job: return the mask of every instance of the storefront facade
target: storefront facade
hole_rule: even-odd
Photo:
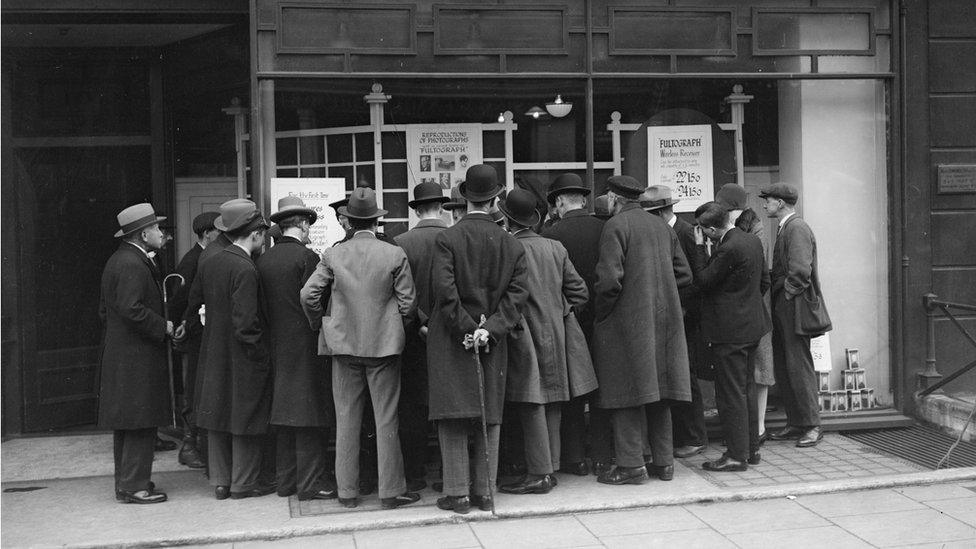
[[[939,61],[976,58],[976,14],[966,2],[830,1],[665,0],[639,3],[604,0],[576,0],[558,3],[332,2],[253,0],[246,16],[245,85],[209,87],[210,110],[226,106],[217,132],[181,132],[163,124],[161,138],[172,145],[172,156],[189,161],[158,174],[147,158],[157,208],[175,214],[178,239],[172,257],[186,246],[179,227],[193,212],[243,192],[270,212],[274,178],[343,178],[346,192],[358,185],[374,186],[390,216],[386,231],[395,235],[411,226],[406,201],[412,186],[430,175],[447,188],[454,186],[465,162],[494,164],[509,185],[540,189],[561,172],[576,171],[601,194],[608,176],[621,172],[645,178],[654,172],[654,151],[647,143],[661,128],[704,127],[712,142],[711,158],[698,195],[688,192],[681,212],[725,183],[741,183],[750,193],[751,206],[762,215],[757,189],[773,181],[790,181],[802,190],[798,209],[817,234],[823,288],[835,324],[824,359],[830,369],[830,390],[842,391],[849,349],[857,349],[858,364],[879,408],[913,414],[918,371],[926,371],[925,314],[920,295],[931,291],[949,300],[976,302],[976,237],[976,193],[961,186],[951,195],[939,194],[937,165],[976,165],[976,145],[958,121],[976,119],[976,66]],[[4,333],[4,409],[26,396],[8,392],[8,379],[19,378],[23,394],[33,352],[22,338],[13,365]],[[958,367],[968,352],[957,334],[939,329],[937,366]],[[205,134],[223,141],[220,164],[234,168],[215,174],[207,159],[188,167]],[[466,148],[419,155],[424,133],[463,137]],[[175,126],[197,118],[207,102],[191,101],[192,107],[170,110]],[[4,218],[8,193],[24,186],[11,176],[4,147]],[[22,414],[19,426],[4,421],[7,432],[37,430]],[[952,389],[976,387],[976,376],[967,375]],[[177,63],[166,82],[185,81]],[[8,281],[5,270],[4,291],[6,332]],[[163,93],[162,105],[181,102]],[[767,219],[767,241],[776,230]],[[564,106],[551,108],[558,95]]]

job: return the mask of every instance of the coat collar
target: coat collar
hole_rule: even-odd
[[[351,239],[377,239],[376,234],[371,231],[366,230],[362,230],[356,232]]]
[[[634,202],[632,203],[628,203],[623,205],[618,213],[621,213],[633,210],[639,210],[643,211],[639,203]]]
[[[560,218],[565,219],[575,217],[590,217],[590,213],[586,209],[582,208],[578,208],[573,210],[567,211],[565,215]]]
[[[514,235],[516,239],[527,239],[536,237],[540,236],[531,229],[526,229],[521,231]]]
[[[247,259],[248,261],[252,261],[252,257],[245,252],[245,250],[238,246],[232,243],[222,250],[231,253]]]
[[[447,222],[440,218],[430,218],[428,219],[422,219],[418,221],[414,228],[426,228],[430,227],[439,228],[447,228]]]
[[[459,222],[474,221],[486,221],[494,223],[490,215],[485,213],[479,212],[472,212],[465,215]]]
[[[299,245],[303,245],[301,241],[295,237],[287,236],[283,236],[276,240],[276,245],[288,243],[298,244]]]

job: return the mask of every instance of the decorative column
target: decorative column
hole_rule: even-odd
[[[226,115],[234,116],[235,134],[236,167],[237,185],[237,194],[238,198],[243,198],[247,195],[246,183],[247,179],[246,174],[247,169],[243,138],[246,131],[246,121],[247,109],[241,105],[240,98],[234,97],[231,101],[231,106],[221,109]]]
[[[373,130],[374,152],[374,183],[376,191],[378,206],[383,208],[383,182],[382,149],[382,131],[385,115],[385,105],[392,97],[382,92],[382,84],[374,83],[371,88],[371,93],[364,96],[364,101],[369,105],[370,121]]]
[[[745,186],[744,173],[743,144],[742,131],[742,127],[744,123],[744,105],[750,102],[755,96],[743,94],[743,86],[737,83],[733,88],[732,94],[725,98],[725,102],[731,106],[731,122],[735,127],[735,147],[737,166],[737,183],[741,186]]]

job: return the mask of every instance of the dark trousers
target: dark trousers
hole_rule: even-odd
[[[324,488],[323,476],[325,472],[326,458],[327,432],[323,427],[301,427],[277,426],[276,470],[277,488],[279,494],[283,494],[297,492],[299,499],[311,495]]]
[[[577,463],[585,461],[586,451],[585,443],[587,432],[585,413],[585,408],[587,396],[583,395],[562,403],[562,409],[560,430],[561,446],[563,459],[561,461],[567,463]]]
[[[656,466],[664,466],[673,464],[673,445],[671,419],[669,403],[657,402],[642,406],[616,409],[612,409],[612,421],[614,436],[614,446],[617,465],[623,467],[636,467],[645,465],[645,453]]]
[[[593,461],[605,462],[609,462],[614,455],[614,439],[612,423],[612,410],[599,408],[594,405],[593,399],[590,400],[589,421],[589,432],[590,456]]]
[[[208,434],[209,458],[209,485],[214,486],[229,486],[231,492],[242,492],[258,488],[262,462],[262,448],[266,437],[262,435],[234,435],[228,432],[210,430]]]
[[[114,430],[113,435],[115,489],[130,492],[135,492],[148,489],[151,476],[155,440],[157,427],[127,430]]]
[[[785,299],[786,291],[780,291],[773,298],[772,304],[773,318],[773,353],[775,378],[786,412],[788,425],[798,427],[812,427],[820,425],[818,393],[819,388],[810,348],[810,337],[796,335],[794,301]]]
[[[183,360],[177,360],[176,363],[181,363],[183,367],[182,383],[184,399],[181,414],[185,424],[188,428],[193,429],[196,423],[194,412],[194,401],[196,393],[196,382],[199,360],[201,340],[200,336],[191,336],[187,341],[185,347],[185,351],[182,355]],[[177,379],[181,378],[174,373]]]
[[[469,494],[469,486],[472,493],[476,495],[489,495],[487,481],[493,488],[497,478],[498,450],[500,425],[487,424],[488,446],[488,462],[487,466],[484,458],[486,449],[479,419],[462,419],[445,419],[437,421],[439,439],[442,458],[443,486],[444,494],[451,496],[464,496]],[[469,456],[468,443],[469,436],[473,437],[473,451]],[[474,460],[474,479],[470,478],[470,461]]]
[[[522,425],[526,466],[528,474],[539,475],[551,474],[560,468],[560,435],[561,403],[538,404],[530,403],[518,403],[519,417]]]
[[[428,436],[431,431],[431,424],[428,420],[427,395],[427,369],[425,343],[417,336],[410,334],[407,338],[407,343],[404,349],[401,372],[401,387],[399,405],[399,432],[404,464],[404,474],[408,480],[426,479]]]
[[[712,348],[716,364],[716,376],[715,385],[717,405],[727,446],[727,455],[734,460],[745,462],[751,454],[759,450],[756,391],[754,373],[757,347],[759,341],[747,344],[713,344]]]
[[[690,321],[686,320],[684,324],[689,357],[690,371],[691,402],[674,402],[671,407],[674,445],[678,447],[687,446],[701,446],[707,444],[707,429],[704,414],[704,406],[700,383],[697,373],[703,359],[703,348],[704,344],[701,338],[700,327],[697,320]]]

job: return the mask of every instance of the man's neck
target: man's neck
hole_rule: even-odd
[[[245,244],[249,241],[245,240],[237,240],[232,243],[246,252],[248,256],[251,256],[252,252],[250,248]]]
[[[439,213],[428,213],[424,214],[418,215],[418,220],[441,219],[441,214]]]
[[[671,224],[671,220],[675,218],[676,217],[672,210],[668,209],[666,210],[662,210],[660,215],[664,221],[670,224]]]
[[[126,240],[128,243],[136,247],[142,251],[143,253],[148,254],[149,250],[147,246],[143,243],[139,241],[133,240]]]
[[[302,241],[303,231],[299,228],[290,228],[283,231],[282,236],[287,237],[295,238],[297,240]]]
[[[792,208],[788,210],[784,208],[778,214],[778,220],[781,222],[791,215],[795,215],[795,209]]]
[[[721,229],[717,229],[718,233],[718,235],[717,242],[721,243],[725,236],[733,227],[734,226],[730,225],[726,227]]]

